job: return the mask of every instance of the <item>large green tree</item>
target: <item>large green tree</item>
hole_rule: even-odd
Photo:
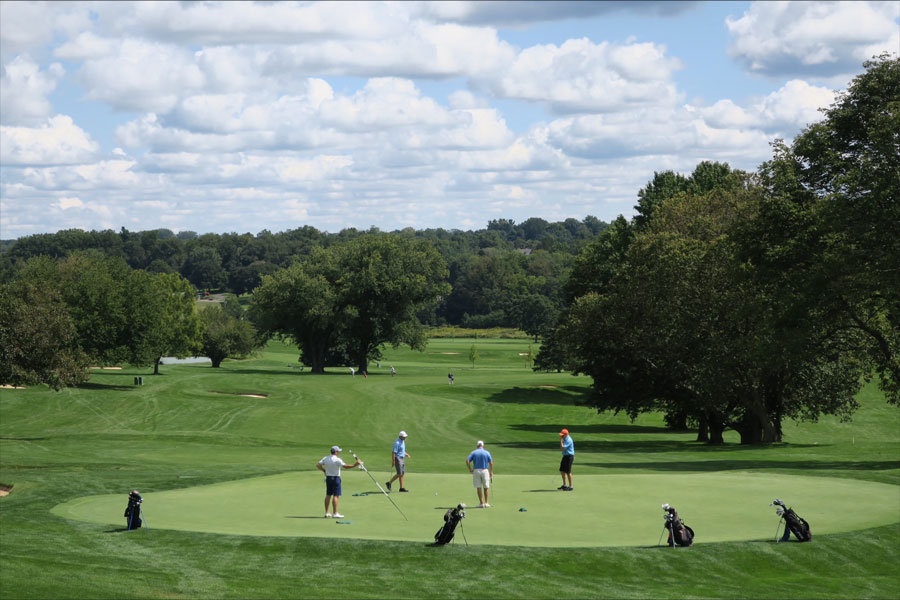
[[[261,347],[261,343],[252,324],[248,321],[236,317],[217,305],[205,307],[198,312],[202,330],[201,339],[201,351],[203,355],[210,358],[213,368],[219,368],[223,360],[227,358],[245,358]]]
[[[45,384],[56,390],[86,381],[89,377],[87,357],[77,344],[76,330],[65,304],[57,291],[46,282],[19,281],[11,284],[0,284],[0,384],[18,386]]]
[[[314,249],[306,260],[262,278],[262,284],[254,292],[252,317],[263,332],[291,337],[300,346],[303,360],[318,374],[344,356],[361,371],[366,371],[369,360],[378,358],[380,346],[386,343],[422,348],[425,342],[424,331],[416,316],[417,312],[449,291],[446,268],[440,255],[427,243],[392,234],[367,234],[324,249]]]
[[[343,245],[335,247],[340,274],[334,283],[344,318],[343,338],[350,355],[360,370],[365,372],[369,360],[379,358],[379,348],[386,343],[394,345],[405,344],[415,349],[424,349],[426,340],[424,329],[415,314],[425,306],[435,302],[450,291],[450,287],[445,281],[448,274],[444,261],[438,253],[426,243],[395,235],[365,235]]]
[[[345,308],[342,304],[334,284],[340,272],[334,253],[321,248],[314,248],[306,260],[277,271],[270,275],[263,275],[261,285],[254,290],[249,316],[263,334],[280,336],[290,339],[300,347],[302,361],[316,373],[323,373],[334,357],[334,349],[341,346]]]
[[[868,358],[889,400],[900,404],[900,235],[896,234],[900,225],[900,59],[885,54],[865,63],[865,69],[824,113],[825,118],[802,131],[791,145],[776,142],[774,158],[760,168],[760,181],[768,191],[758,219],[746,225],[744,245],[748,259],[754,264],[761,280],[778,288],[781,297],[790,302],[792,322],[827,321],[832,331],[853,338]]]

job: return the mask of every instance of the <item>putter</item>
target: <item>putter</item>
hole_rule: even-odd
[[[391,503],[398,511],[402,515],[404,519],[408,521],[408,519],[399,507],[390,497],[368,470],[360,460],[360,468],[369,475],[369,476],[378,488]],[[350,452],[354,459],[359,460],[358,456],[351,450]]]

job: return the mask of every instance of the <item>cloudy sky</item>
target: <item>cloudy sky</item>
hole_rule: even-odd
[[[659,170],[690,172],[700,160],[720,160],[751,171],[770,156],[769,141],[791,137],[814,120],[873,54],[900,51],[900,2],[253,2],[95,2],[35,3],[0,1],[0,237],[7,239],[68,228],[232,232],[282,231],[308,224],[333,233],[345,227],[482,229],[490,219],[541,217],[550,221],[593,215],[605,221],[632,213],[638,190]]]

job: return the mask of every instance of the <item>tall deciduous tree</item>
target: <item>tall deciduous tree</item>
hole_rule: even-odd
[[[440,296],[449,293],[450,287],[445,281],[448,274],[444,261],[437,252],[426,243],[395,235],[367,235],[335,248],[341,273],[334,284],[344,314],[345,326],[343,335],[349,353],[361,372],[367,370],[368,361],[379,357],[379,347],[386,343],[394,345],[405,344],[415,349],[424,349],[425,340],[424,330],[415,315],[425,305],[436,302]]]
[[[65,304],[57,291],[45,282],[20,281],[12,284],[0,284],[0,384],[17,386],[45,384],[56,390],[88,380],[87,357],[77,345],[76,330]]]
[[[213,368],[219,368],[223,360],[227,358],[243,358],[251,354],[261,346],[260,341],[252,324],[248,321],[240,319],[229,313],[221,307],[213,305],[206,307],[199,311],[199,316],[202,328],[201,341],[201,353],[210,358]]]
[[[344,307],[341,303],[334,285],[340,271],[335,260],[334,253],[317,247],[304,262],[294,264],[271,275],[264,275],[260,286],[254,290],[250,313],[250,318],[263,333],[270,335],[279,335],[293,340],[300,348],[303,362],[311,367],[313,373],[323,373],[329,362],[330,351],[339,346],[345,321],[343,317]]]
[[[252,311],[254,320],[263,331],[289,336],[300,345],[305,363],[309,364],[314,372],[320,372],[338,356],[346,354],[360,371],[366,371],[369,360],[378,358],[379,347],[384,344],[405,344],[421,349],[425,341],[423,328],[416,318],[416,312],[450,290],[444,280],[447,275],[443,260],[428,244],[397,235],[367,234],[327,248],[313,250],[307,260],[263,278],[261,286],[255,290]]]
[[[791,300],[792,320],[827,319],[832,330],[860,339],[853,334],[862,333],[864,349],[890,402],[900,403],[900,235],[896,234],[900,225],[900,58],[883,55],[865,63],[865,69],[824,113],[825,119],[805,129],[790,146],[780,142],[775,145],[775,157],[760,168],[761,181],[769,191],[758,221],[748,224],[745,243],[747,257],[757,266],[760,277]]]

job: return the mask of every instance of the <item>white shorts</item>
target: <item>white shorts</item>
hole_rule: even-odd
[[[473,483],[475,488],[483,488],[487,489],[490,488],[490,473],[489,469],[473,469]]]

